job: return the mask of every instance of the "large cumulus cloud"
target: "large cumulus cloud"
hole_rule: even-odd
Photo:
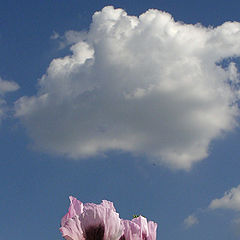
[[[70,32],[66,35],[72,44],[71,48],[72,54],[63,58],[54,59],[47,70],[40,80],[37,95],[29,97],[23,97],[16,102],[16,115],[20,118],[38,147],[43,150],[62,154],[75,158],[82,158],[105,153],[112,150],[117,150],[144,155],[149,159],[178,169],[189,169],[193,163],[208,157],[208,148],[211,141],[225,132],[233,130],[237,125],[236,119],[239,114],[237,103],[239,97],[238,90],[238,74],[236,64],[231,61],[223,67],[220,63],[227,58],[240,56],[240,22],[227,22],[216,28],[204,27],[199,24],[193,25],[175,22],[170,14],[156,10],[150,10],[138,17],[128,15],[124,10],[106,6],[102,11],[96,12],[93,16],[89,31],[84,33]]]

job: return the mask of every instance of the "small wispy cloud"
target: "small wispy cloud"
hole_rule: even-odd
[[[232,227],[233,231],[237,238],[238,237],[239,239],[240,235],[240,218],[237,218],[233,219],[232,223]]]
[[[194,225],[198,224],[199,222],[198,218],[194,215],[189,215],[186,219],[185,217],[183,224],[184,222],[184,227],[187,229],[193,226]]]
[[[12,81],[3,80],[0,76],[0,124],[2,120],[5,117],[8,110],[8,108],[7,103],[5,99],[5,95],[8,93],[13,92],[19,89],[19,85],[16,83]]]
[[[210,209],[230,209],[239,212],[240,210],[240,185],[236,186],[238,187],[234,187],[230,190],[226,192],[225,192],[223,197],[212,200],[209,206]]]
[[[53,31],[53,33],[50,37],[50,39],[55,40],[59,38],[60,36],[57,32]]]
[[[2,96],[7,93],[10,92],[11,92],[15,91],[19,89],[19,85],[16,83],[12,81],[8,81],[4,80],[0,77],[0,95],[2,95]]]

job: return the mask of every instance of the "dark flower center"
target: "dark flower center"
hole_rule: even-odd
[[[119,240],[126,240],[125,236],[124,235],[122,236],[121,237]],[[146,235],[142,235],[142,239],[145,240],[147,239]]]
[[[103,240],[104,238],[104,226],[102,225],[98,225],[100,226],[95,227],[97,226],[92,226],[88,228],[85,232],[85,239],[88,240]]]

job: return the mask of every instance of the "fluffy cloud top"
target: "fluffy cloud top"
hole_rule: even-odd
[[[227,58],[240,56],[240,22],[227,22],[216,28],[181,23],[174,20],[170,14],[156,10],[149,10],[139,17],[129,16],[124,10],[111,7],[106,7],[94,14],[88,33],[82,33],[70,32],[66,34],[68,42],[72,42],[71,50],[72,54],[63,58],[54,59],[46,72],[39,81],[39,89],[37,95],[30,97],[24,96],[16,102],[16,116],[20,118],[38,147],[45,151],[63,154],[75,158],[81,158],[105,153],[112,150],[126,151],[135,154],[142,154],[154,161],[165,164],[173,168],[188,169],[195,163],[207,157],[210,142],[225,132],[230,131],[236,127],[236,118],[239,114],[238,108],[236,104],[239,98],[237,86],[239,80],[236,66],[233,61],[225,69],[218,63]]]
[[[15,91],[20,87],[14,82],[3,80],[0,76],[0,123],[2,119],[5,115],[7,110],[6,103],[5,98],[4,100],[4,95],[9,92]]]
[[[192,215],[190,215],[184,220],[184,224],[186,228],[189,228],[193,226],[194,225],[198,224],[199,222],[196,216]]]
[[[212,200],[212,201],[209,206],[209,208],[214,209],[231,209],[236,211],[240,211],[240,184],[238,187],[234,188],[233,187],[230,191],[226,192],[225,193],[223,197],[219,199]]]

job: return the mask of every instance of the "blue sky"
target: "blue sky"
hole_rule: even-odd
[[[134,0],[128,1],[88,1],[66,0],[18,1],[10,0],[2,3],[0,10],[0,145],[1,152],[0,165],[0,187],[1,191],[0,206],[2,216],[0,222],[0,240],[25,239],[62,239],[58,230],[61,218],[68,209],[68,196],[73,195],[83,202],[99,202],[103,199],[111,200],[122,218],[131,218],[133,214],[141,214],[158,223],[158,239],[170,240],[174,239],[191,240],[209,239],[230,240],[239,239],[240,233],[239,140],[240,136],[238,104],[239,98],[239,77],[238,72],[240,49],[239,1],[175,1]],[[160,11],[146,11],[153,8]],[[111,5],[115,8],[103,8]]]

